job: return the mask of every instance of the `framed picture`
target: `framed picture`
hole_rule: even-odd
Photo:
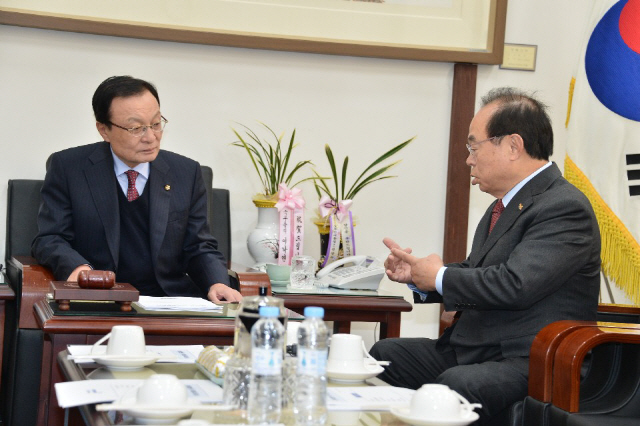
[[[414,60],[500,64],[502,60],[507,0],[111,0],[107,2],[102,0],[0,0],[0,24],[95,34],[168,41],[276,50]]]

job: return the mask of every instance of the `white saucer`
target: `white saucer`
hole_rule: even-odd
[[[328,378],[333,381],[343,383],[357,383],[376,376],[384,371],[383,367],[378,365],[374,365],[367,367],[363,366],[362,370],[358,371],[351,371],[347,372],[343,371],[332,371],[327,367],[326,373]]]
[[[290,284],[290,281],[288,280],[284,281],[272,280],[271,282],[272,286],[286,286]]]
[[[156,355],[149,355],[133,357],[131,356],[110,356],[106,355],[101,357],[99,356],[94,359],[95,363],[101,364],[113,370],[118,370],[122,371],[127,370],[136,370],[156,362],[160,357]]]
[[[392,414],[401,420],[409,424],[417,426],[465,426],[479,419],[479,414],[475,412],[470,412],[468,417],[460,417],[452,419],[431,419],[419,418],[411,416],[409,407],[391,407],[390,410]]]
[[[161,407],[152,410],[146,409],[139,409],[133,408],[122,410],[123,413],[133,417],[141,424],[175,424],[177,420],[191,414],[196,409],[198,404],[188,401],[184,408],[172,410],[166,410]],[[136,392],[129,392],[118,401],[119,404],[130,405],[135,405],[136,399]]]

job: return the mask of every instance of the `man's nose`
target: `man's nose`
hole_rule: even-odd
[[[473,167],[475,163],[475,160],[471,154],[469,154],[466,159],[465,163],[469,166]]]
[[[150,143],[159,140],[159,134],[158,134],[149,128],[148,127],[142,136],[141,135],[141,139],[143,142]]]

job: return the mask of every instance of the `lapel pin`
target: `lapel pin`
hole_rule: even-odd
[[[523,205],[520,203],[518,207],[520,211],[521,210],[523,209]]]
[[[164,186],[165,191],[169,191],[171,188],[171,186],[167,184],[167,185]]]

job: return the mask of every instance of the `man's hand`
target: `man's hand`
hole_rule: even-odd
[[[239,292],[224,284],[220,283],[216,283],[210,287],[208,294],[208,299],[214,303],[219,304],[221,303],[238,302],[242,300],[242,296]]]
[[[411,283],[411,266],[392,254],[387,257],[384,263],[387,275],[391,280],[402,283]],[[407,248],[403,249],[393,240],[389,238],[384,238],[383,243],[391,250],[396,249],[409,254],[412,253],[412,248]]]
[[[67,279],[67,281],[72,282],[77,282],[77,278],[80,271],[85,270],[92,270],[92,268],[88,265],[86,263],[75,268],[72,272]]]
[[[439,270],[443,265],[442,259],[437,254],[432,254],[424,258],[419,258],[398,248],[391,248],[392,254],[398,261],[407,264],[410,272],[410,281],[419,289],[426,292],[431,291],[435,291],[435,282],[436,276]]]

